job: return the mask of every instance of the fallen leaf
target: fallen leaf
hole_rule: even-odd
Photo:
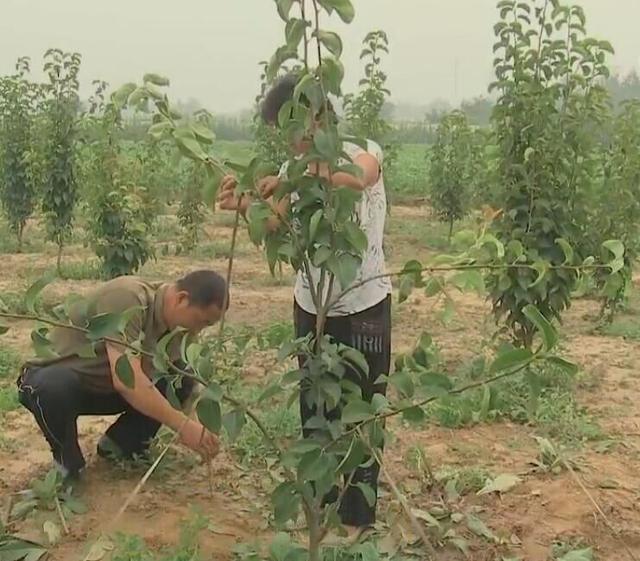
[[[84,561],[100,561],[104,558],[106,554],[113,550],[113,543],[109,540],[107,538],[101,537],[93,544],[87,555],[84,559]]]
[[[486,538],[486,539],[497,542],[498,540],[494,533],[489,529],[481,519],[474,515],[467,515],[467,525],[469,529],[475,534],[480,537]]]
[[[61,531],[58,525],[51,521],[48,520],[43,523],[43,530],[47,538],[50,545],[55,545],[60,540],[61,536]]]
[[[594,557],[592,548],[587,548],[579,550],[574,550],[567,553],[557,560],[559,561],[593,561]]]
[[[418,509],[412,509],[411,511],[414,516],[419,520],[426,522],[427,526],[431,527],[435,527],[439,528],[440,524],[438,520],[432,515],[428,512],[424,510]]]
[[[510,474],[501,474],[494,479],[489,481],[477,494],[482,495],[493,493],[495,492],[500,493],[505,493],[509,491],[522,481],[520,477]]]

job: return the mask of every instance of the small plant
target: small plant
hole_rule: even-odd
[[[193,250],[198,244],[203,224],[206,216],[205,212],[206,208],[203,200],[202,193],[207,178],[206,173],[201,167],[192,163],[190,166],[191,170],[186,186],[183,189],[179,208],[177,212],[177,216],[181,229],[181,246],[184,251],[189,252]]]
[[[43,173],[44,183],[42,197],[42,209],[45,215],[47,226],[47,238],[58,245],[57,267],[60,272],[63,248],[71,232],[75,208],[78,197],[75,164],[75,142],[78,130],[79,94],[79,74],[81,58],[78,53],[66,53],[58,49],[49,49],[45,55],[44,71],[50,81],[44,88],[45,96],[44,106],[45,110],[45,163]]]
[[[479,146],[476,141],[476,137],[468,124],[465,114],[460,111],[454,111],[444,117],[438,127],[436,141],[429,153],[429,160],[430,202],[439,220],[449,224],[449,241],[451,238],[455,222],[464,218],[468,213],[470,201],[479,170],[478,161]]]
[[[20,58],[16,65],[16,75],[0,78],[0,199],[11,230],[17,238],[18,252],[22,252],[23,231],[36,206],[38,187],[33,163],[36,157],[33,140],[36,114],[42,89],[29,81],[30,62],[28,58]]]
[[[87,179],[95,184],[95,194],[96,198],[91,227],[96,255],[102,262],[103,275],[108,278],[136,273],[154,254],[148,238],[149,227],[146,219],[143,188],[134,188],[128,184],[121,163],[121,152],[117,134],[122,124],[122,112],[134,86],[127,86],[111,95],[109,101],[105,100],[106,82],[95,82],[96,91],[91,100],[90,114],[85,117],[85,127],[94,134],[92,144],[94,155],[86,169]]]
[[[504,242],[511,262],[536,265],[525,270],[515,269],[489,274],[490,296],[497,321],[505,321],[516,343],[530,349],[535,328],[522,312],[525,306],[534,304],[549,321],[558,320],[569,305],[578,274],[566,269],[558,270],[558,265],[574,263],[587,255],[576,255],[572,247],[581,248],[577,217],[582,194],[592,182],[595,136],[584,132],[597,130],[606,116],[606,92],[601,82],[610,74],[605,59],[614,51],[608,42],[595,40],[587,35],[585,13],[579,6],[568,6],[557,0],[540,2],[500,2],[500,20],[496,25],[495,64],[496,80],[490,88],[499,94],[493,117],[497,146],[498,184],[503,186],[503,209],[495,223],[494,234]],[[620,258],[625,250],[616,248]]]
[[[385,173],[389,175],[393,173],[398,156],[398,146],[392,139],[393,129],[384,117],[383,112],[385,104],[392,93],[386,88],[387,74],[381,69],[382,53],[389,53],[389,42],[387,34],[380,29],[367,34],[363,42],[363,50],[359,58],[365,62],[365,77],[359,82],[360,89],[357,94],[349,94],[344,97],[344,111],[349,130],[355,137],[370,139],[380,144],[385,155],[383,165]]]

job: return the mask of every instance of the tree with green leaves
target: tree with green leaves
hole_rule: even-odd
[[[45,87],[45,100],[44,157],[45,161],[43,173],[42,206],[46,221],[48,239],[58,245],[57,267],[60,272],[63,248],[71,233],[75,208],[78,198],[75,164],[75,142],[78,130],[78,119],[80,102],[78,93],[79,89],[78,76],[82,57],[77,53],[67,53],[57,49],[50,49],[45,54],[44,71],[48,78],[48,82]]]
[[[90,101],[91,105],[90,114],[85,117],[85,125],[90,131],[92,157],[86,170],[85,181],[90,182],[96,199],[91,206],[92,217],[91,230],[96,254],[101,261],[103,273],[106,278],[114,278],[118,276],[134,274],[153,256],[153,249],[149,241],[149,226],[146,219],[144,200],[139,195],[140,189],[129,183],[125,168],[122,164],[122,157],[118,133],[122,125],[122,112],[126,105],[133,86],[126,86],[113,94],[107,100],[105,95],[107,84],[103,82],[95,82],[96,92]]]
[[[429,163],[430,203],[438,219],[449,224],[449,241],[451,239],[454,223],[467,215],[480,168],[478,167],[479,154],[481,149],[464,113],[460,111],[454,111],[443,118],[438,127],[436,142],[428,153]]]
[[[206,209],[203,198],[203,192],[207,178],[206,171],[200,166],[192,163],[189,167],[189,173],[187,177],[187,184],[182,187],[180,204],[177,213],[178,221],[182,230],[180,245],[181,250],[188,252],[194,250],[201,236],[201,232],[205,219],[205,211]]]
[[[517,341],[527,348],[532,345],[535,328],[522,312],[527,305],[534,305],[549,320],[559,319],[570,302],[577,274],[557,266],[574,262],[578,257],[570,247],[580,247],[577,219],[583,195],[592,179],[596,159],[594,145],[597,141],[592,133],[606,116],[607,93],[601,82],[609,75],[605,57],[613,50],[608,42],[595,40],[587,35],[585,14],[579,6],[565,6],[560,0],[528,1],[503,0],[499,2],[500,20],[496,25],[495,65],[496,79],[491,88],[499,94],[493,117],[498,149],[498,183],[504,190],[503,212],[495,224],[494,234],[505,244],[508,258],[513,262],[534,265],[531,269],[508,269],[491,274],[489,278],[490,293],[496,317],[504,320]]]
[[[384,118],[383,111],[391,93],[387,87],[387,76],[381,67],[383,53],[389,54],[389,42],[387,34],[380,29],[367,34],[363,42],[363,49],[360,55],[360,59],[365,61],[364,76],[359,83],[360,90],[355,94],[345,95],[343,103],[346,121],[350,133],[357,137],[371,139],[381,145],[385,155],[384,168],[388,176],[393,172],[393,168],[398,156],[398,147],[393,138],[393,129],[389,122]]]
[[[18,253],[22,250],[24,229],[37,204],[37,175],[35,171],[37,153],[34,142],[36,116],[41,91],[40,87],[29,80],[30,62],[28,58],[20,58],[16,65],[16,74],[0,78],[0,197],[5,215],[18,242]]]
[[[625,251],[624,266],[616,276],[597,274],[596,279],[603,305],[601,319],[611,321],[614,315],[626,302],[631,284],[634,265],[640,253],[640,222],[637,218],[640,212],[640,137],[637,132],[640,128],[640,100],[621,102],[620,113],[613,117],[605,148],[602,152],[601,165],[601,173],[594,175],[597,179],[585,203],[585,218],[583,226],[583,238],[586,251],[597,254],[599,248],[603,243],[607,244],[605,257],[609,254],[620,255],[623,245]]]

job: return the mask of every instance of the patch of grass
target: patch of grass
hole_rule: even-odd
[[[428,146],[422,144],[404,144],[399,148],[398,158],[393,167],[386,175],[385,182],[393,203],[398,203],[419,198],[427,197],[429,193],[429,182],[428,177],[429,163],[427,157]]]
[[[434,217],[417,217],[397,216],[392,212],[387,221],[387,235],[385,241],[385,251],[389,257],[400,257],[404,260],[414,257],[416,248],[425,249],[441,252],[451,250],[451,245],[449,241],[449,228],[447,224],[440,222]],[[454,225],[453,235],[462,230],[475,228],[469,219],[458,222]]]
[[[98,280],[103,279],[102,268],[98,260],[89,260],[63,263],[61,269],[61,276],[66,280],[82,281],[83,280]]]
[[[208,243],[200,243],[191,253],[192,256],[199,259],[210,259],[221,258],[228,259],[230,255],[230,243],[225,240],[221,241],[216,241]],[[248,250],[246,246],[240,243],[235,247],[234,257],[242,257],[248,255]]]
[[[491,386],[485,386],[458,396],[442,398],[430,411],[432,418],[441,425],[452,428],[459,428],[481,422],[492,422],[505,419],[518,423],[531,423],[535,425],[539,434],[550,437],[564,443],[574,445],[603,438],[604,435],[596,420],[577,401],[574,394],[577,381],[560,369],[550,364],[538,364],[531,373],[531,378],[537,381],[537,390],[526,380],[524,375],[504,380]],[[457,376],[455,385],[461,385],[486,377],[484,361],[479,360],[461,369]]]
[[[283,400],[278,400],[274,398],[268,403],[263,404],[260,414],[261,420],[271,435],[278,440],[296,438],[300,433],[300,419],[297,403],[288,408]],[[271,446],[266,442],[262,433],[251,420],[247,419],[247,423],[239,437],[232,445],[234,451],[245,466],[266,458]],[[230,394],[238,397],[241,402],[248,403],[255,401],[262,392],[264,388],[254,386],[238,385],[234,390],[230,390]]]
[[[22,364],[22,359],[21,355],[11,348],[4,345],[0,345],[0,380],[9,379],[12,381],[18,376],[18,370]]]
[[[454,482],[457,493],[461,495],[476,493],[484,487],[487,481],[492,475],[484,466],[469,466],[465,467],[447,466],[435,472],[435,479],[445,487],[449,482]]]
[[[604,335],[612,337],[621,337],[627,340],[631,340],[635,341],[640,340],[640,317],[617,316],[612,323],[601,328],[600,332]]]
[[[188,518],[182,522],[179,541],[174,547],[166,548],[160,552],[153,552],[140,536],[118,533],[114,538],[114,550],[110,561],[193,561],[201,558],[200,553],[199,536],[209,525],[207,518],[194,509]]]
[[[0,386],[0,415],[7,412],[13,411],[19,408],[20,404],[18,400],[18,396],[16,387],[6,386]]]

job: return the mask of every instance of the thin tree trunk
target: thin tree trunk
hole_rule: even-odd
[[[451,243],[452,236],[454,224],[454,220],[452,217],[449,222],[449,229],[448,240],[449,246]]]
[[[62,259],[63,249],[63,245],[62,241],[59,241],[58,247],[57,262],[56,266],[58,275],[62,277],[61,263]]]

